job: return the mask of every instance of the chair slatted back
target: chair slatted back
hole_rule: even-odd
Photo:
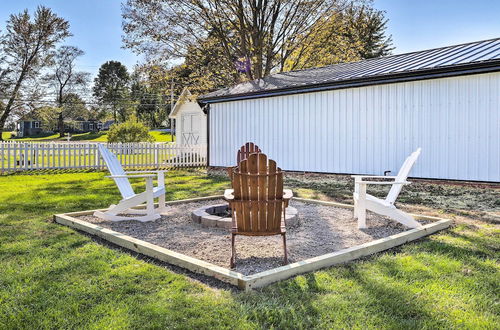
[[[111,175],[124,175],[126,174],[118,159],[115,154],[114,154],[109,150],[102,144],[98,144],[98,148],[101,155],[106,164]],[[129,178],[113,178],[123,198],[127,198],[135,195],[134,191],[128,179]]]
[[[247,142],[245,145],[241,146],[240,150],[238,150],[237,155],[237,164],[246,159],[250,156],[250,154],[256,153],[260,153],[262,152],[260,148],[258,146],[251,142]]]
[[[228,175],[231,180],[233,172],[237,167],[240,163],[241,161],[246,160],[249,156],[250,154],[255,153],[260,153],[262,152],[260,148],[258,146],[251,142],[247,142],[247,143],[240,147],[240,148],[237,152],[237,166],[227,168]]]
[[[238,232],[257,235],[261,234],[280,233],[282,214],[284,209],[283,190],[283,174],[280,168],[277,168],[275,161],[267,158],[266,154],[260,153],[249,154],[247,159],[241,161],[233,173],[232,185],[234,190],[233,214]]]
[[[421,152],[421,148],[419,148],[409,156],[405,161],[399,171],[396,177],[395,181],[399,182],[406,181],[412,168],[419,156]],[[394,184],[390,190],[386,198],[386,201],[392,204],[394,203],[400,193],[402,189],[403,185],[399,184]]]

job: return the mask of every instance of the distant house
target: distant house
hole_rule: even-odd
[[[44,132],[43,129],[41,120],[37,118],[35,113],[32,112],[22,117],[17,121],[16,126],[17,136],[22,137],[40,134]]]
[[[99,121],[94,119],[90,119],[86,120],[83,118],[77,118],[76,120],[67,122],[65,124],[65,131],[73,133],[77,133],[96,132],[100,131],[102,129],[103,125],[104,124]]]
[[[49,127],[45,126],[40,118],[34,110],[19,119],[16,123],[17,137],[24,137],[38,135],[44,133],[50,133],[58,131],[58,127]],[[104,123],[94,119],[77,118],[76,120],[68,120],[64,122],[64,132],[75,133],[97,132],[103,129]]]
[[[109,120],[107,121],[103,123],[102,124],[102,128],[100,129],[105,130],[109,130],[110,128],[115,122],[114,120]]]

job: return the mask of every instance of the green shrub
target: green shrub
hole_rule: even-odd
[[[123,143],[134,142],[154,142],[154,138],[149,132],[149,128],[142,123],[137,120],[137,119],[133,117],[125,122],[118,124],[112,125],[108,133],[107,138],[108,142],[119,142]]]

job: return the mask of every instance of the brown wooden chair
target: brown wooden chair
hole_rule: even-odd
[[[234,168],[232,180],[232,189],[225,190],[225,198],[229,202],[232,213],[233,222],[231,236],[232,253],[230,263],[232,269],[236,260],[235,235],[260,236],[283,235],[284,261],[287,265],[285,210],[292,195],[291,190],[283,190],[283,174],[280,168],[277,168],[275,161],[267,158],[264,153],[254,153],[249,155],[247,159],[240,162],[238,167]]]
[[[262,152],[260,148],[258,146],[251,142],[247,142],[245,145],[241,146],[237,153],[237,163],[236,161],[237,166],[235,167],[231,167],[227,168],[227,172],[230,179],[232,179],[232,174],[234,170],[238,165],[240,162],[248,158],[250,154],[255,153],[260,153]]]

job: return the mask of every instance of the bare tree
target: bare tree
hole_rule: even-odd
[[[0,102],[4,100],[5,96],[4,93],[7,89],[10,84],[11,84],[10,77],[11,69],[7,67],[0,67]],[[0,55],[0,63],[5,63],[5,56],[1,56],[1,53]],[[1,111],[3,109],[1,108],[0,108]]]
[[[50,62],[53,54],[52,50],[58,42],[71,35],[69,31],[69,23],[65,20],[59,17],[48,8],[39,5],[32,18],[27,10],[15,15],[11,15],[7,21],[6,32],[0,39],[0,51],[5,57],[5,65],[11,69],[7,74],[9,77],[3,79],[8,79],[12,82],[9,86],[8,90],[4,91],[7,102],[0,117],[0,131],[4,127],[7,119],[13,109],[19,101],[19,97],[24,83],[30,79],[39,75],[41,69],[47,66]]]
[[[126,34],[124,40],[126,46],[138,52],[150,55],[159,55],[166,59],[186,56],[189,46],[203,41],[209,34],[216,37],[223,49],[226,60],[235,63],[248,79],[256,79],[269,75],[274,68],[281,72],[288,57],[304,42],[310,37],[311,27],[319,20],[327,21],[330,16],[355,2],[366,2],[361,0],[223,0],[128,0],[123,8],[123,28]]]
[[[60,46],[57,50],[54,56],[53,65],[53,71],[44,78],[48,83],[48,84],[54,88],[56,97],[56,102],[59,109],[58,118],[58,128],[60,136],[64,137],[64,118],[66,113],[67,113],[65,104],[71,99],[67,97],[76,94],[84,89],[88,84],[90,77],[89,73],[76,70],[76,62],[78,58],[84,54],[84,52],[78,48],[73,46]]]

